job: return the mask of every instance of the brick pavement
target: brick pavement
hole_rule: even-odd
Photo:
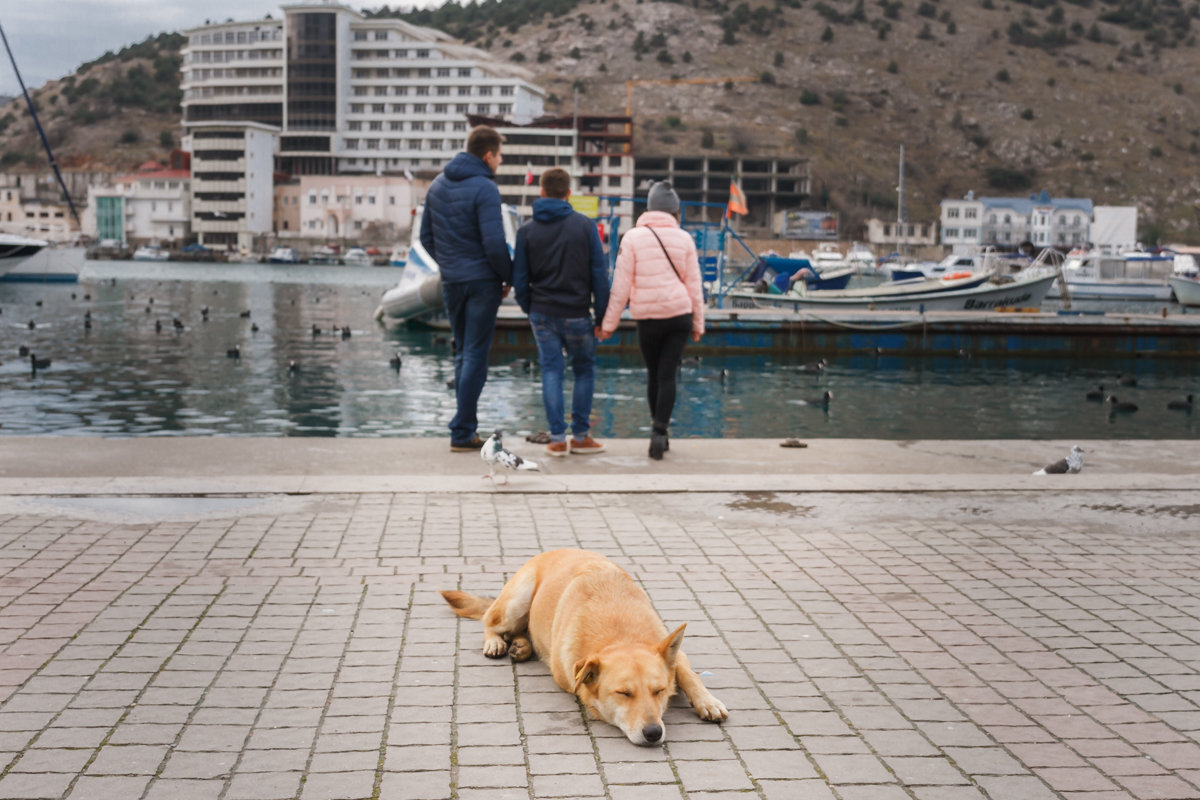
[[[73,512],[0,514],[0,798],[187,800],[527,798],[846,800],[1182,799],[1200,797],[1200,557],[1195,530],[1196,495],[1184,492],[1113,495],[1099,492],[872,494],[353,494],[263,499],[226,513],[197,513],[198,501],[161,499],[125,522],[82,503]],[[457,586],[490,594],[531,554],[562,545],[600,550],[626,566],[645,585],[668,624],[689,622],[684,648],[732,715],[722,726],[701,722],[681,703],[669,711],[664,748],[635,748],[609,726],[588,720],[539,663],[491,662],[480,654],[480,625],[452,617],[434,590]]]

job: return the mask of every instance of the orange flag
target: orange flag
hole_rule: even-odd
[[[735,213],[742,215],[748,215],[748,210],[745,195],[735,181],[731,181],[729,198],[727,206],[726,218]]]

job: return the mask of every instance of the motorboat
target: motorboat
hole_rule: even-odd
[[[422,204],[413,217],[412,236],[404,269],[397,285],[384,293],[373,317],[378,321],[386,323],[417,322],[430,322],[444,312],[444,304],[439,267],[434,259],[420,243],[419,232],[424,208]],[[510,254],[513,250],[517,231],[521,223],[520,215],[516,208],[508,204],[502,204],[502,220]]]
[[[347,250],[341,262],[348,266],[371,266],[373,262],[371,258],[364,248],[356,247],[352,247]]]
[[[268,263],[298,264],[300,260],[297,253],[293,247],[275,247],[268,256]]]
[[[0,275],[7,273],[48,246],[49,242],[45,240],[34,239],[0,232]]]
[[[308,263],[316,265],[336,265],[340,263],[340,258],[338,250],[333,247],[326,245],[322,245],[312,250],[308,259]]]
[[[170,251],[158,244],[153,243],[138,247],[133,254],[132,259],[136,261],[157,262],[166,261],[170,259]]]
[[[877,260],[871,250],[864,244],[855,241],[845,253],[844,259],[848,266],[852,267],[858,274],[865,275],[874,274],[878,272]]]
[[[728,296],[734,308],[768,308],[797,311],[804,310],[874,310],[962,311],[967,310],[990,311],[1005,308],[1039,308],[1058,274],[1033,275],[1000,283],[989,281],[985,275],[977,285],[931,291],[911,291],[903,284],[892,283],[874,287],[839,291],[810,291],[799,293],[776,294],[733,291]]]
[[[1200,279],[1183,275],[1173,275],[1168,282],[1175,299],[1180,305],[1192,307],[1200,307]]]
[[[1168,279],[1174,272],[1175,254],[1138,251],[1112,252],[1078,249],[1067,254],[1061,269],[1071,299],[1150,301],[1170,300],[1171,290]],[[1060,296],[1060,288],[1055,286],[1048,297],[1054,298]]]

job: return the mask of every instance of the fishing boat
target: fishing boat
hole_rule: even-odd
[[[0,232],[0,276],[10,272],[16,267],[41,251],[49,245],[49,241],[34,239]]]
[[[374,315],[376,321],[387,323],[416,322],[430,322],[444,312],[444,305],[439,268],[435,260],[420,243],[419,232],[424,208],[422,204],[413,217],[412,237],[405,266],[398,284],[384,293]],[[520,215],[516,208],[507,204],[502,204],[502,220],[510,255],[513,250],[517,231],[521,223]]]
[[[736,291],[729,293],[734,308],[767,308],[796,311],[805,310],[873,310],[961,311],[970,310],[990,311],[1005,308],[1040,308],[1052,283],[1057,279],[1057,274],[1044,274],[1001,283],[989,282],[986,277],[973,287],[965,284],[974,278],[962,278],[964,286],[922,292],[919,284],[893,283],[868,288],[837,291],[810,291],[801,293],[773,294]]]
[[[1200,278],[1175,275],[1169,279],[1169,286],[1176,300],[1180,305],[1192,307],[1200,307]]]
[[[1172,274],[1175,262],[1175,255],[1167,253],[1151,253],[1142,251],[1108,252],[1098,250],[1076,249],[1068,254],[1061,268],[1071,298],[1092,300],[1165,301],[1170,299],[1171,291],[1168,279]],[[1056,285],[1048,296],[1052,298],[1060,296],[1060,290]]]
[[[819,290],[834,290],[845,289],[855,272],[854,268],[845,265],[835,269],[822,269],[803,253],[793,253],[786,257],[771,253],[765,253],[758,256],[758,261],[750,271],[749,282],[756,285],[765,280],[769,288],[773,286],[777,291],[785,292],[798,283],[803,283],[808,289]]]

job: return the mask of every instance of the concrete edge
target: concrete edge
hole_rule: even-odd
[[[712,493],[757,491],[802,493],[1055,492],[1197,491],[1195,477],[1175,474],[1022,476],[975,474],[938,474],[904,475],[887,474],[779,475],[645,474],[548,476],[523,473],[509,476],[509,484],[492,485],[491,481],[477,476],[349,475],[325,476],[237,476],[181,478],[116,477],[104,478],[0,478],[0,496],[186,496],[282,494],[303,495],[336,494],[434,494],[495,493],[522,494],[573,493]]]

